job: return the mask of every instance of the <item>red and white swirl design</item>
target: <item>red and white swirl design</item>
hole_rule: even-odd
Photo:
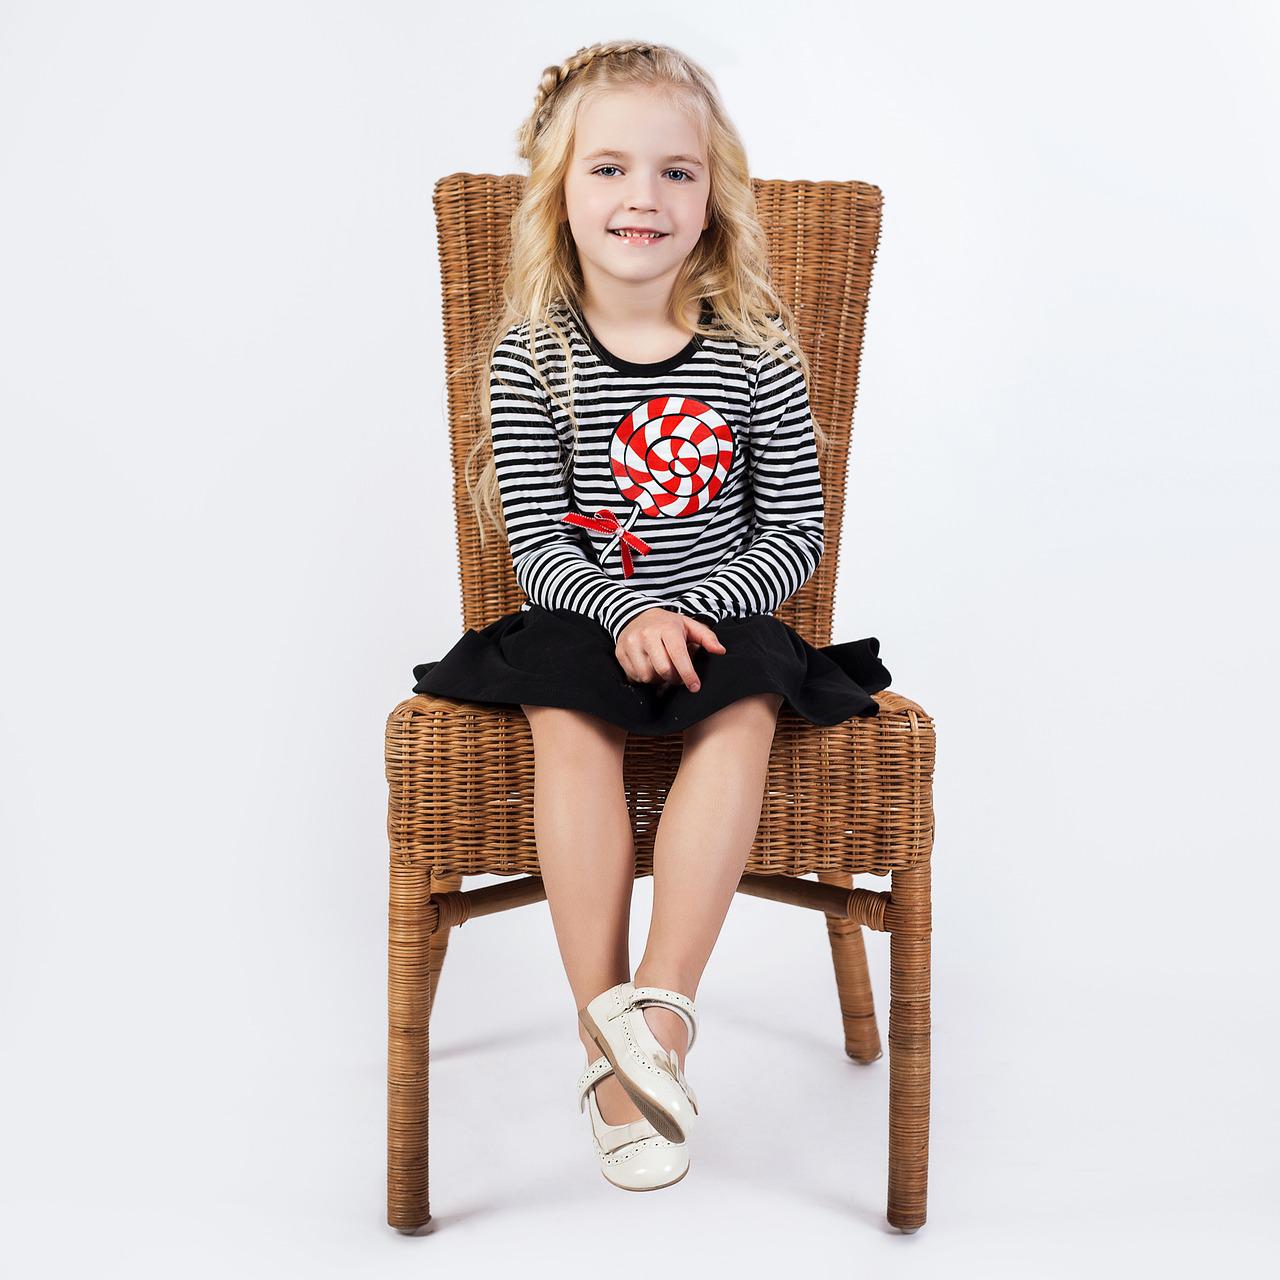
[[[649,516],[682,517],[701,510],[716,497],[730,470],[734,453],[733,430],[717,410],[698,400],[685,397],[657,397],[636,405],[617,426],[611,444],[610,454],[613,476],[622,496]]]

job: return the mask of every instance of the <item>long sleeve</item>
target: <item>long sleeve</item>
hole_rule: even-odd
[[[774,356],[756,376],[749,430],[754,519],[752,540],[740,554],[717,566],[703,581],[676,596],[675,607],[683,613],[713,620],[755,613],[772,613],[803,586],[815,571],[824,550],[824,503],[811,410],[802,372]]]
[[[604,626],[616,642],[624,626],[645,609],[664,606],[662,600],[612,580],[594,559],[581,528],[565,522],[562,517],[574,509],[561,472],[560,443],[550,411],[548,394],[536,380],[526,344],[512,330],[497,347],[490,368],[489,386],[494,458],[515,578],[529,601],[548,609],[565,608],[584,614]]]

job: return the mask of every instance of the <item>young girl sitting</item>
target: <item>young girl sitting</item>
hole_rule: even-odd
[[[873,694],[891,683],[874,637],[816,648],[772,614],[811,578],[824,551],[824,502],[807,371],[788,309],[774,291],[745,150],[706,71],[669,46],[616,41],[585,48],[543,73],[532,114],[517,135],[530,172],[513,222],[503,310],[483,345],[482,434],[467,468],[469,493],[496,533],[500,505],[515,577],[527,602],[478,631],[469,629],[441,659],[414,667],[415,693],[523,709],[535,751],[534,822],[541,873],[588,1060],[578,1084],[604,1177],[627,1190],[655,1189],[683,1178],[697,1102],[682,1065],[698,1031],[694,996],[756,837],[774,729],[782,702],[815,726],[878,713]],[[626,735],[683,734],[683,755],[655,837],[653,922],[633,981],[627,949],[635,850],[622,778]],[[473,486],[470,463],[485,463]]]

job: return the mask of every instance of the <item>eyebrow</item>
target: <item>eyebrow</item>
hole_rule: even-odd
[[[623,151],[612,149],[600,149],[583,157],[584,162],[605,157],[612,157],[625,160],[630,158],[629,154]],[[702,161],[696,156],[678,154],[666,156],[662,159],[662,163],[675,162],[682,162],[704,167]]]

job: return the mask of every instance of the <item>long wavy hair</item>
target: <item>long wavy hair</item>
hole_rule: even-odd
[[[772,352],[802,372],[807,390],[811,386],[809,363],[794,338],[794,316],[772,286],[767,239],[759,220],[745,148],[725,110],[713,80],[703,68],[673,47],[630,41],[612,41],[581,48],[563,63],[544,69],[531,112],[517,132],[518,155],[530,165],[524,191],[510,223],[511,251],[501,310],[463,366],[472,373],[472,408],[482,425],[464,461],[463,482],[477,513],[483,547],[486,523],[505,536],[491,439],[490,370],[497,346],[510,328],[527,322],[529,353],[538,383],[564,408],[573,427],[575,454],[578,438],[570,346],[562,324],[566,307],[582,311],[583,277],[564,202],[564,179],[573,155],[576,121],[583,104],[597,95],[637,86],[665,91],[674,103],[692,113],[707,151],[709,224],[676,275],[667,316],[679,328],[694,302],[706,302],[710,311],[695,324],[694,332],[713,338],[731,337],[762,352]],[[548,381],[537,356],[543,334],[552,336],[563,353],[568,399],[562,399]],[[825,432],[814,422],[818,449],[826,447]],[[562,460],[566,480],[574,457]]]

